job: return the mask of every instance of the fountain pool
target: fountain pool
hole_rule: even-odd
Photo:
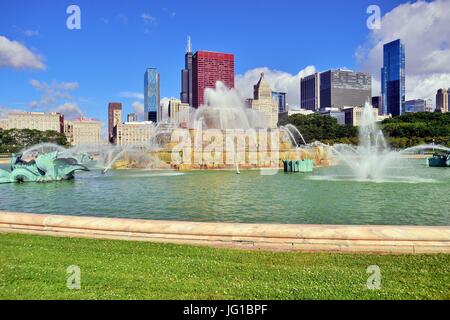
[[[111,170],[103,175],[99,169],[77,175],[75,180],[44,184],[0,184],[0,210],[22,212],[167,220],[269,223],[336,224],[450,225],[450,212],[447,201],[450,190],[450,170],[443,168],[428,168],[424,159],[409,159],[402,168],[390,168],[400,175],[416,177],[408,180],[366,181],[356,181],[344,179],[324,179],[339,172],[341,176],[345,166],[318,168],[311,174],[285,174],[281,171],[275,175],[261,175],[259,170],[246,170],[237,175],[232,171],[195,171],[185,172],[130,169],[126,170]]]

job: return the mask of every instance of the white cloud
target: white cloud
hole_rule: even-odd
[[[119,13],[116,18],[117,18],[118,21],[125,25],[129,24],[128,23],[128,18],[125,14],[121,13]]]
[[[135,99],[144,100],[144,94],[142,93],[137,92],[123,91],[118,94],[119,97],[124,98]]]
[[[155,23],[156,22],[156,18],[147,13],[142,13],[141,16],[142,19],[145,24]]]
[[[56,87],[63,90],[72,90],[80,88],[78,82],[61,82],[56,84]]]
[[[271,87],[273,91],[279,91],[286,92],[286,100],[290,107],[298,107],[300,104],[300,79],[317,71],[314,66],[308,66],[297,73],[298,74],[293,75],[284,71],[272,70],[266,67],[256,68],[248,71],[242,75],[236,75],[235,82],[235,87],[242,99],[253,98],[253,87],[258,81],[263,71],[266,80]]]
[[[58,112],[64,115],[65,119],[73,119],[83,117],[83,113],[79,107],[76,103],[67,102],[50,111]]]
[[[32,86],[43,94],[40,100],[35,100],[30,103],[30,107],[34,109],[41,107],[46,108],[54,104],[60,99],[68,100],[72,100],[74,98],[68,93],[71,91],[79,88],[79,84],[76,82],[59,82],[53,81],[50,83],[42,82],[33,78],[30,82]]]
[[[381,28],[371,31],[366,42],[357,49],[355,55],[357,62],[364,70],[372,73],[375,81],[374,94],[380,93],[380,69],[382,65],[383,53],[383,44],[399,38],[405,43],[406,59],[406,93],[407,99],[422,98],[432,98],[439,87],[450,87],[450,14],[450,0],[436,0],[431,2],[419,1],[400,5],[384,15],[381,22]]]
[[[76,103],[68,102],[66,102],[54,108],[50,108],[41,111],[52,112],[56,112],[60,113],[64,115],[65,119],[73,119],[83,117],[84,114]],[[27,112],[24,110],[14,109],[2,106],[0,106],[0,119],[5,118],[7,118],[8,114],[12,112]]]
[[[3,36],[0,36],[0,67],[9,67],[17,69],[36,69],[45,70],[46,66],[43,62],[43,58],[29,50],[29,49],[22,44],[16,41],[12,41],[7,38]]]
[[[38,30],[23,30],[23,34],[28,37],[38,36],[40,34]]]
[[[14,109],[3,106],[0,106],[0,119],[2,119],[7,118],[9,113],[14,112],[19,112],[23,110]]]
[[[139,120],[144,120],[144,106],[142,102],[138,101],[134,101],[132,104],[133,111],[137,114]]]
[[[16,32],[27,37],[32,37],[41,35],[39,34],[41,33],[37,30],[29,29],[23,29],[15,25],[12,26],[15,31]]]

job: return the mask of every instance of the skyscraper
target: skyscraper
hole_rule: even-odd
[[[450,92],[450,87],[447,91],[447,89],[440,89],[437,91],[436,98],[436,107],[435,111],[444,113],[449,111],[449,103],[448,99]]]
[[[272,97],[278,104],[278,113],[283,113],[287,111],[286,102],[286,93],[284,92],[272,92]]]
[[[345,107],[353,107],[364,106],[365,102],[370,102],[372,94],[371,93],[371,74],[351,71],[349,70],[338,69],[322,72],[320,75],[320,109],[333,108],[337,108],[341,109]]]
[[[320,73],[315,73],[301,79],[300,84],[300,107],[303,109],[314,111],[314,112],[319,111],[320,107]]]
[[[276,128],[278,121],[278,114],[279,102],[273,99],[272,90],[269,85],[264,78],[264,73],[261,73],[261,76],[257,84],[254,85],[254,96],[251,102],[251,108],[258,111],[264,115],[265,121],[268,128]]]
[[[192,57],[193,57],[191,41],[190,37],[188,36],[186,51],[185,58],[185,68],[181,72],[181,86],[182,90],[180,95],[180,99],[182,103],[188,103],[192,107],[192,91],[193,87],[192,78]]]
[[[405,48],[403,43],[398,39],[384,45],[383,50],[383,66],[381,69],[381,84],[382,100],[383,114],[391,114],[394,116],[400,115],[405,112]]]
[[[230,54],[214,52],[198,51],[192,56],[192,68],[193,94],[192,105],[195,109],[204,104],[204,93],[206,88],[215,88],[215,83],[219,81],[223,82],[226,87],[230,88],[234,88],[234,55]]]
[[[118,122],[121,122],[121,118],[122,104],[117,102],[110,102],[108,105],[108,136],[110,144],[115,142],[115,127],[117,126]]]
[[[300,90],[301,108],[317,112],[321,109],[324,110],[330,108],[358,107],[363,106],[365,102],[370,101],[371,97],[371,75],[367,73],[357,72],[341,69],[333,69],[319,73],[315,73],[301,79]]]
[[[144,116],[146,121],[152,121],[156,122],[157,118],[157,111],[160,104],[160,77],[158,72],[156,68],[148,68],[145,73],[144,78]]]

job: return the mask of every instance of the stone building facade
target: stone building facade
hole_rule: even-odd
[[[278,102],[272,98],[272,90],[264,78],[264,73],[261,73],[260,79],[256,85],[254,85],[254,97],[252,100],[248,100],[251,108],[260,112],[264,115],[268,128],[276,128],[278,121]]]
[[[437,91],[436,98],[436,112],[438,112],[445,113],[449,111],[449,101],[450,87],[447,91],[447,89],[440,89]]]
[[[117,126],[116,144],[119,145],[136,146],[140,146],[148,144],[155,131],[155,124],[150,121],[144,121],[142,122],[126,122]]]
[[[66,136],[69,143],[74,146],[81,145],[97,145],[101,144],[101,122],[93,119],[80,118],[72,121],[65,121],[64,126],[64,133]]]
[[[7,125],[6,125],[8,129],[33,129],[37,130],[44,131],[50,130],[55,131],[62,133],[64,129],[64,118],[61,114],[57,113],[31,112],[13,112],[8,114]]]
[[[168,116],[171,122],[179,126],[186,127],[188,126],[189,122],[189,117],[190,107],[188,103],[183,103],[178,99],[170,99],[168,106]]]

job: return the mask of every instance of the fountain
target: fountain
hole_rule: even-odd
[[[279,129],[287,133],[293,145],[295,145],[298,149],[299,145],[295,137],[294,133],[298,135],[301,140],[301,141],[304,145],[308,145],[307,144],[303,136],[299,130],[298,129],[298,128],[291,124],[287,124],[287,125],[278,127],[281,128]]]
[[[409,154],[426,149],[449,149],[434,145],[427,145],[396,151],[389,148],[367,104],[360,130],[360,142],[359,146],[343,145],[329,146],[319,142],[304,141],[300,131],[289,125],[281,128],[266,129],[245,112],[245,107],[227,106],[224,102],[217,108],[212,103],[203,110],[195,110],[197,122],[186,128],[175,128],[163,123],[156,126],[154,136],[143,146],[86,145],[67,148],[49,144],[33,146],[20,152],[26,156],[13,158],[13,171],[0,169],[0,182],[23,181],[50,181],[64,179],[72,179],[76,170],[88,170],[72,183],[39,185],[31,184],[1,184],[0,210],[76,215],[89,214],[100,216],[159,220],[184,220],[191,221],[259,223],[340,224],[448,225],[449,215],[444,196],[450,191],[450,170],[429,169],[424,161],[412,159]],[[229,144],[231,153],[223,152],[223,164],[217,163],[204,148],[210,144],[208,129],[224,135],[223,145]],[[175,130],[182,130],[194,143],[184,150],[177,150],[171,136]],[[189,163],[174,164],[171,160],[174,153],[190,153]],[[277,147],[277,156],[269,159],[266,150],[259,148],[261,143]],[[25,170],[32,177],[28,179],[15,169]],[[233,127],[233,121],[237,121],[247,129]],[[314,164],[314,172],[303,175],[294,172],[309,172]],[[233,139],[227,139],[226,132],[233,134]],[[251,148],[248,144],[249,140],[256,142]],[[268,134],[259,136],[258,129]],[[206,111],[207,107],[218,112]],[[66,203],[77,203],[73,207]],[[269,177],[272,172],[280,173]],[[267,139],[273,133],[274,139]]]
[[[311,177],[311,179],[320,180],[349,180],[362,181],[385,182],[407,182],[428,181],[418,177],[403,174],[402,170],[409,165],[407,157],[410,153],[434,148],[444,150],[448,150],[448,148],[442,146],[428,145],[422,145],[398,151],[390,149],[380,128],[379,128],[373,113],[373,107],[368,103],[366,103],[362,114],[361,125],[359,128],[359,144],[356,146],[345,144],[337,144],[333,146],[325,145],[320,142],[315,142],[316,145],[321,145],[328,149],[337,163],[345,164],[338,169],[339,175],[326,175]],[[350,169],[350,174],[345,175],[348,171]]]
[[[342,161],[350,167],[354,177],[359,180],[384,180],[388,168],[401,161],[400,154],[390,149],[386,141],[382,132],[377,125],[373,112],[373,108],[370,104],[366,102],[362,115],[361,124],[359,128],[359,145],[355,147],[343,144],[338,144],[331,148],[331,149],[338,159]]]
[[[196,169],[234,169],[238,175],[241,169],[264,168],[278,169],[283,167],[283,160],[297,161],[314,160],[314,165],[328,165],[327,155],[319,145],[308,146],[301,133],[295,126],[289,124],[278,128],[268,128],[264,114],[256,110],[246,107],[237,93],[234,89],[229,89],[222,83],[218,81],[215,87],[206,89],[205,94],[205,105],[195,110],[190,110],[190,120],[187,128],[180,128],[176,125],[167,121],[158,123],[154,128],[154,132],[150,140],[146,144],[133,146],[109,145],[84,145],[67,148],[53,144],[39,144],[21,151],[23,161],[32,160],[38,156],[53,152],[57,152],[60,158],[70,158],[92,170],[99,169],[103,174],[112,169],[126,168],[191,170]],[[190,139],[188,146],[180,150],[176,148],[178,141],[172,137],[177,130],[184,130],[184,135]],[[184,163],[173,163],[174,156],[183,154]],[[217,144],[218,149],[214,149],[213,144]]]
[[[22,159],[23,155],[21,154],[13,155],[10,162],[11,172],[1,169],[0,170],[0,183],[21,182],[43,182],[65,180],[73,179],[75,171],[90,171],[87,167],[81,164],[74,158],[63,158],[59,156],[57,151],[37,155],[35,159],[28,161]]]
[[[262,114],[252,109],[246,108],[236,91],[233,89],[228,89],[222,82],[217,81],[215,88],[207,88],[205,91],[205,104],[193,112],[190,124],[190,128],[196,128],[196,124],[200,122],[203,129],[219,129],[223,130],[228,129],[266,129],[267,125]]]

